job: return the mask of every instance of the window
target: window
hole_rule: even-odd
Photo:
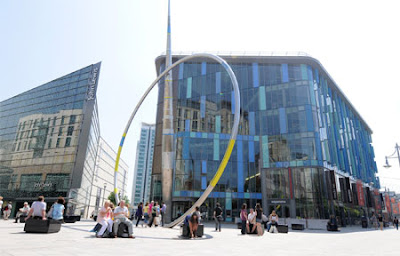
[[[71,143],[71,137],[68,137],[66,138],[65,147],[69,147]]]
[[[62,139],[58,138],[56,144],[56,148],[59,148],[60,140]]]
[[[50,138],[48,142],[48,148],[51,148],[52,143],[52,139]]]
[[[71,115],[70,117],[69,124],[74,124],[76,120],[76,115]]]
[[[65,116],[62,116],[61,121],[61,125],[63,125],[65,120]]]
[[[59,127],[59,131],[58,136],[62,136],[62,133],[63,127]]]
[[[72,136],[74,128],[74,126],[69,126],[67,132],[67,136]]]

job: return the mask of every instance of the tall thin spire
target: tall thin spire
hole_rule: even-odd
[[[168,67],[172,64],[171,47],[171,27],[170,10],[170,0],[168,0],[168,21],[167,34],[167,38],[166,55],[166,67]]]
[[[162,201],[167,205],[165,216],[165,222],[170,222],[172,215],[172,193],[174,158],[174,136],[173,138],[174,131],[173,122],[174,118],[173,111],[173,101],[172,78],[172,72],[170,71],[165,78],[164,89],[163,115],[162,154],[161,186],[162,188]],[[171,47],[171,34],[170,11],[170,1],[168,0],[168,16],[167,39],[166,60],[165,64],[166,68],[172,64]]]

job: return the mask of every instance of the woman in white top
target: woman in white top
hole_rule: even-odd
[[[110,200],[106,200],[103,207],[99,209],[99,213],[97,218],[97,222],[102,225],[101,229],[98,231],[97,236],[98,238],[102,238],[103,235],[107,228],[110,233],[112,232],[113,223],[112,216],[112,210],[110,206],[111,204]]]
[[[269,217],[269,219],[271,227],[269,228],[269,232],[272,233],[277,232],[277,227],[279,219],[278,215],[277,215],[275,210],[273,210]]]

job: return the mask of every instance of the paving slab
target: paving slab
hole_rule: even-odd
[[[140,226],[133,229],[136,239],[120,238],[113,239],[95,238],[95,234],[88,231],[94,227],[95,222],[88,220],[84,220],[74,223],[63,224],[60,232],[51,234],[28,234],[23,231],[24,224],[19,223],[15,224],[12,220],[0,220],[0,256],[7,256],[28,255],[32,256],[55,255],[87,255],[91,256],[108,255],[177,255],[293,255],[301,256],[306,255],[333,255],[337,256],[346,255],[400,255],[398,248],[400,237],[400,232],[391,227],[383,231],[358,227],[343,228],[340,232],[329,232],[322,230],[289,231],[289,234],[271,234],[267,233],[259,237],[255,235],[241,235],[240,230],[231,224],[223,224],[222,232],[216,232],[212,223],[205,223],[205,237],[200,239],[179,239],[180,228],[169,229],[160,227],[145,228]]]

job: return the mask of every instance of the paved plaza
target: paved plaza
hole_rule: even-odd
[[[205,229],[205,238],[199,239],[179,240],[179,229],[155,228],[145,228],[139,227],[134,229],[135,239],[120,238],[114,239],[103,239],[95,238],[93,233],[87,232],[94,226],[95,222],[89,220],[85,220],[71,224],[63,224],[60,232],[53,234],[28,234],[23,231],[24,224],[14,224],[13,220],[5,221],[0,219],[0,256],[21,255],[39,256],[48,255],[91,255],[95,256],[104,255],[226,255],[341,255],[400,255],[399,248],[400,233],[392,228],[386,228],[384,232],[356,227],[347,228],[335,233],[319,230],[291,231],[287,234],[265,234],[261,238],[254,235],[240,235],[240,230],[236,229],[234,225],[228,224],[223,225],[222,232],[214,232],[212,223],[207,223]]]

